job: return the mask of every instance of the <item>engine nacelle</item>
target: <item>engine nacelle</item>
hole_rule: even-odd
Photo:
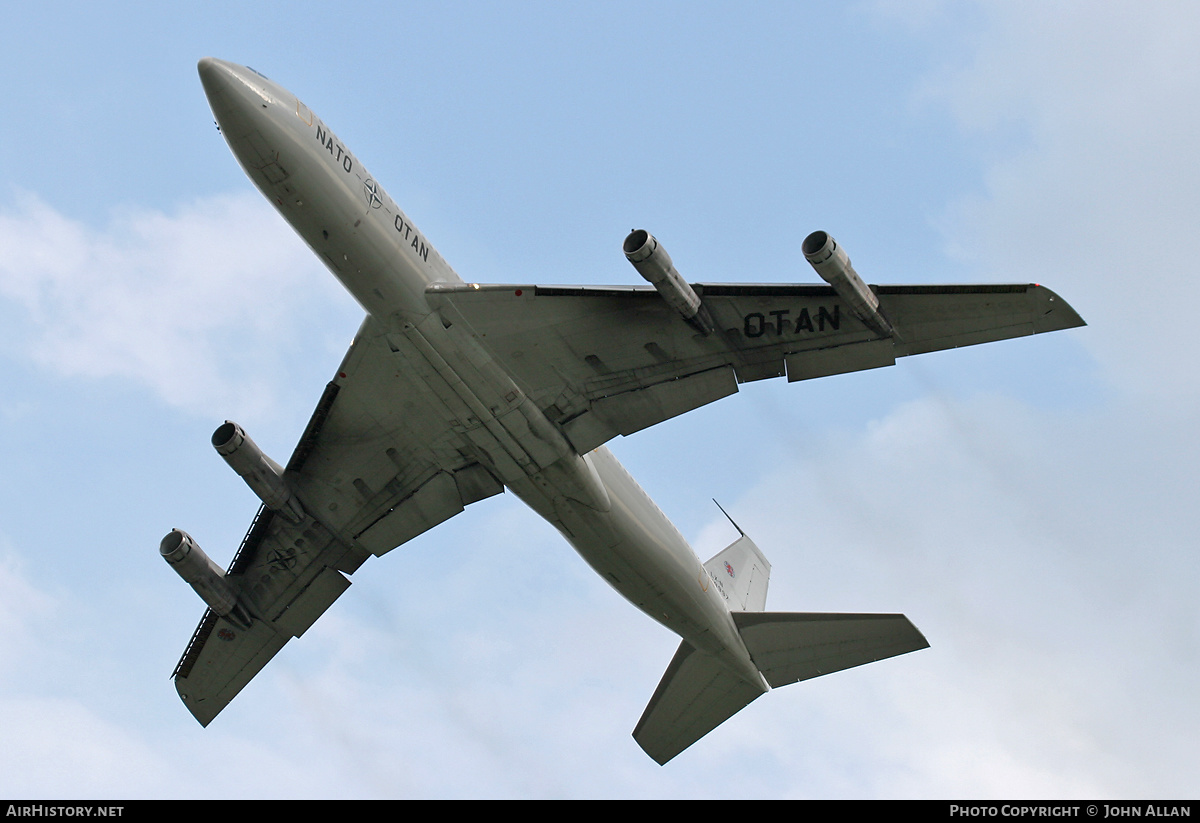
[[[233,589],[225,578],[224,573],[203,551],[189,534],[174,528],[160,543],[160,554],[177,573],[196,591],[209,607],[222,616],[231,618],[245,626],[249,626],[249,620]]]
[[[304,518],[303,507],[284,481],[282,468],[274,461],[267,457],[238,424],[227,421],[212,434],[212,444],[225,460],[245,481],[266,506],[294,523],[300,523]]]
[[[811,233],[802,243],[802,252],[821,278],[831,285],[842,299],[846,301],[853,313],[871,329],[882,336],[895,336],[894,329],[880,311],[878,298],[859,277],[853,268],[847,254],[832,237],[822,230]]]
[[[623,249],[627,258],[643,277],[653,285],[666,302],[688,322],[704,334],[712,333],[714,327],[710,315],[701,302],[700,298],[674,267],[670,257],[654,237],[644,230],[633,230],[623,242]]]

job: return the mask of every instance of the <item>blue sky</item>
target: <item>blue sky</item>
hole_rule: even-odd
[[[1189,4],[944,2],[847,4],[561,3],[338,4],[29,4],[11,12],[0,35],[0,175],[0,740],[0,795],[58,797],[1194,797],[1200,732],[1196,467],[1200,378],[1188,307],[1197,304],[1199,13]],[[162,534],[183,527],[225,565],[253,516],[257,501],[207,443],[223,419],[238,420],[267,452],[284,462],[360,321],[362,312],[246,180],[214,127],[194,67],[206,54],[250,65],[292,90],[331,125],[463,277],[481,282],[638,283],[618,247],[631,227],[652,230],[690,281],[813,282],[799,245],[817,227],[837,236],[868,283],[1042,282],[1064,295],[1090,323],[1086,329],[903,360],[896,367],[799,384],[769,383],[609,445],[705,558],[736,537],[710,500],[716,496],[773,562],[770,609],[906,612],[931,642],[930,650],[773,691],[661,769],[629,737],[678,642],[598,579],[553,530],[509,495],[492,498],[359,571],[348,594],[299,642],[294,642],[205,730],[180,704],[168,677],[204,607],[156,555]]]

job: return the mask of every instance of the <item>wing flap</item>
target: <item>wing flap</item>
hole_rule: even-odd
[[[374,554],[381,555],[417,536],[464,510],[464,506],[453,474],[446,472],[438,472],[411,494],[357,536],[358,542]]]
[[[296,637],[302,636],[315,622],[350,585],[350,581],[335,570],[324,566],[296,596],[277,613],[272,622],[277,631]]]
[[[733,368],[720,367],[605,397],[599,397],[592,402],[588,413],[565,422],[563,428],[568,438],[579,453],[586,453],[617,435],[628,435],[739,391]]]
[[[788,382],[792,382],[894,365],[895,357],[893,342],[890,338],[820,349],[807,350],[786,355],[784,361],[786,365]]]

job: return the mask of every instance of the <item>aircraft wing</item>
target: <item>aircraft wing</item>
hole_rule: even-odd
[[[251,617],[248,627],[208,609],[175,671],[176,686],[186,706],[205,726],[291,638],[300,636],[351,583],[347,578],[372,554],[381,555],[463,510],[464,506],[502,491],[504,487],[474,459],[428,388],[413,369],[402,367],[403,352],[368,316],[333,381],[329,383],[283,475],[305,509],[305,517],[298,524],[264,506],[259,511],[225,577]]]
[[[465,322],[582,454],[619,434],[626,435],[736,392],[739,383],[784,375],[792,381],[891,365],[897,357],[1084,325],[1078,314],[1051,290],[1032,284],[956,286],[874,286],[880,308],[898,334],[884,338],[861,322],[830,286],[816,285],[694,284],[717,329],[706,336],[682,320],[652,288],[557,287],[518,285],[434,284],[427,291],[431,303],[448,322]]]

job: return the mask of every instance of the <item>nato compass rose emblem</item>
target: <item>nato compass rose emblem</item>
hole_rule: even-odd
[[[382,201],[379,195],[379,186],[373,179],[369,179],[364,182],[364,190],[369,207],[373,209],[377,209],[381,207]]]
[[[290,548],[285,551],[277,550],[272,553],[269,559],[270,568],[276,572],[280,572],[287,571],[295,567],[297,561],[295,548]]]
[[[726,571],[731,578],[735,578],[735,573],[733,568],[728,561],[725,561],[724,566]]]

